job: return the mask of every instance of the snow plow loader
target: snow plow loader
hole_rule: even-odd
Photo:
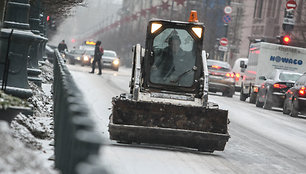
[[[229,138],[228,127],[228,111],[219,109],[217,104],[208,102],[208,85],[207,80],[208,76],[207,67],[202,58],[202,46],[204,34],[204,28],[203,24],[196,22],[182,22],[163,20],[151,20],[148,25],[146,39],[146,47],[142,48],[139,44],[133,47],[133,64],[130,85],[130,92],[113,98],[112,102],[113,106],[109,124],[110,139],[125,143],[140,143],[184,147],[197,149],[204,152],[223,151]]]

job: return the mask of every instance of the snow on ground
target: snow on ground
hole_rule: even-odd
[[[11,122],[10,126],[5,122],[0,122],[0,173],[34,174],[39,173],[49,174],[58,173],[54,168],[54,161],[47,160],[53,155],[54,147],[49,145],[53,142],[54,133],[53,130],[52,104],[53,106],[52,91],[51,93],[53,78],[53,65],[47,61],[41,65],[42,73],[40,76],[42,80],[42,88],[35,85],[34,83],[30,82],[30,86],[34,93],[34,94],[28,101],[33,107],[33,113],[21,113]]]

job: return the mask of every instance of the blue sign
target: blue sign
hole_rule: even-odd
[[[280,63],[280,62],[289,64],[302,65],[303,63],[303,61],[301,60],[289,58],[277,56],[271,56],[270,59],[270,61],[276,61],[274,62]]]
[[[231,16],[227,14],[228,15],[224,15],[223,20],[225,23],[229,23],[231,20]]]

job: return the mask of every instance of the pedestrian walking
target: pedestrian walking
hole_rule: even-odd
[[[96,62],[97,63],[98,63],[99,72],[98,75],[101,75],[102,73],[102,67],[101,62],[102,56],[104,52],[104,51],[101,45],[101,41],[97,41],[95,47],[94,55],[94,59],[92,63],[92,71],[89,73],[94,73],[95,69]]]
[[[65,40],[62,40],[58,45],[58,51],[61,52],[65,52],[63,51],[68,50],[68,48],[65,42]]]

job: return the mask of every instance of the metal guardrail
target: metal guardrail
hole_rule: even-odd
[[[3,74],[2,81],[1,90],[5,91],[6,89],[8,77],[9,72],[9,68],[10,64],[9,59],[10,48],[12,37],[14,30],[12,29],[8,37],[9,38],[0,37],[1,41],[0,42],[0,47],[2,42],[2,44],[4,44],[3,40],[6,39],[7,39],[7,47],[6,52],[5,59],[3,63],[1,62],[0,64],[3,64],[4,66],[3,70]],[[1,55],[1,51],[0,53]]]
[[[95,129],[93,120],[89,117],[87,104],[84,101],[81,92],[78,88],[62,58],[58,50],[55,50],[54,71],[53,95],[54,105],[54,120],[55,142],[55,168],[59,169],[64,174],[103,174],[108,172],[95,160],[91,159],[98,159],[99,150],[102,143],[102,137],[93,129]]]

